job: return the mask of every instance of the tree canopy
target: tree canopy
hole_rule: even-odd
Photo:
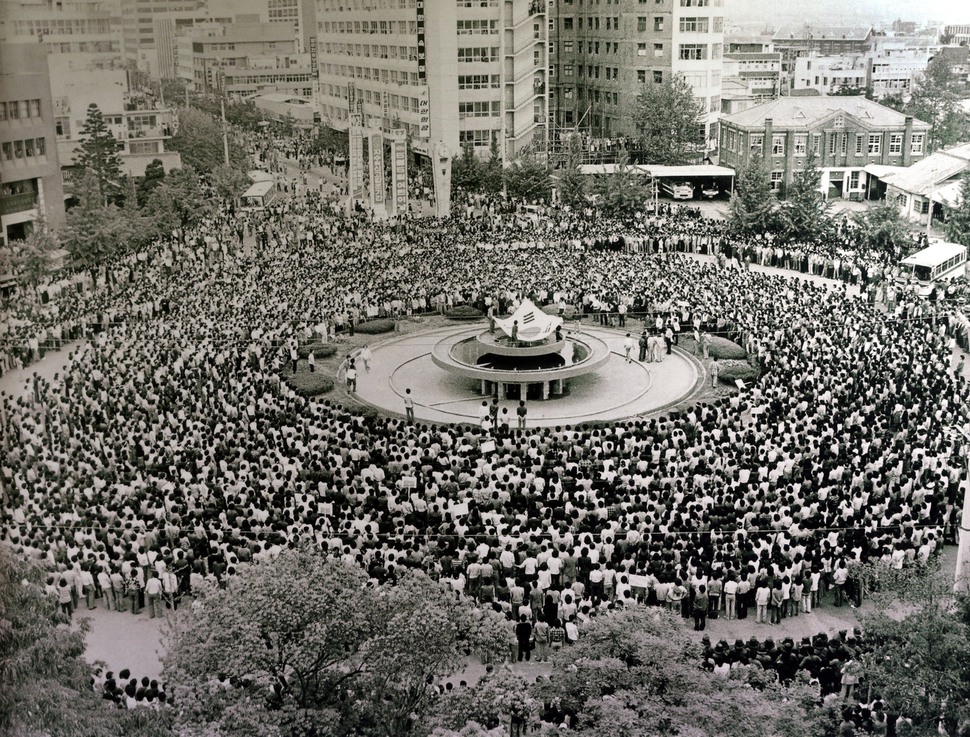
[[[118,192],[121,175],[120,160],[118,154],[118,143],[108,128],[103,115],[98,106],[92,102],[87,109],[86,118],[80,133],[81,141],[76,150],[76,163],[83,177],[85,172],[91,172],[95,175],[101,197],[105,201]]]
[[[211,113],[191,107],[182,107],[178,114],[179,124],[177,132],[169,141],[169,146],[181,154],[183,165],[191,167],[204,176],[225,164],[223,145],[222,122]],[[242,171],[246,171],[246,155],[243,149],[230,139],[229,153],[230,157],[230,165]]]
[[[886,253],[896,260],[912,250],[913,239],[908,225],[895,205],[886,201],[870,205],[865,211],[854,214],[853,219],[855,225],[862,230],[862,243],[875,253]]]
[[[965,173],[961,180],[958,198],[954,206],[946,208],[946,215],[945,236],[948,241],[965,245],[970,245],[970,173]]]
[[[635,173],[629,163],[628,156],[624,153],[619,156],[615,172],[597,177],[591,190],[596,197],[596,206],[605,213],[614,217],[630,219],[643,210],[647,200],[651,198],[652,191],[649,178]]]
[[[121,210],[114,204],[105,204],[101,196],[96,173],[92,170],[87,170],[77,183],[78,204],[67,213],[64,242],[75,263],[86,268],[91,268],[117,253],[128,244],[131,233],[128,222],[122,217]]]
[[[954,74],[949,60],[941,54],[933,58],[927,66],[926,70],[917,83],[909,103],[906,108],[907,112],[917,118],[931,124],[928,139],[928,147],[930,151],[950,146],[970,138],[970,116],[960,108],[962,96],[957,78]]]
[[[194,607],[181,610],[171,624],[165,661],[165,679],[180,708],[179,727],[188,734],[228,735],[241,734],[311,735],[361,733],[399,737],[416,734],[426,725],[437,679],[458,670],[468,652],[505,652],[506,621],[491,610],[482,611],[419,572],[402,573],[395,585],[372,585],[358,568],[335,563],[312,551],[287,551],[271,563],[248,566],[231,579],[225,589],[204,589]]]
[[[731,231],[739,235],[755,235],[774,230],[777,222],[776,214],[777,202],[771,189],[768,170],[760,154],[754,154],[747,163],[740,167],[736,175],[735,188],[730,200],[728,220]]]
[[[792,182],[787,188],[784,199],[779,206],[778,218],[782,234],[790,240],[804,242],[824,238],[831,234],[832,222],[829,216],[829,203],[820,189],[821,175],[814,153],[810,153],[802,170],[795,173]]]
[[[527,156],[520,159],[503,171],[503,178],[508,196],[527,202],[548,202],[551,195],[552,184],[549,171],[545,165],[537,161],[532,156]]]
[[[640,154],[644,163],[663,165],[683,165],[693,162],[704,143],[702,118],[703,104],[694,96],[692,87],[679,76],[667,82],[643,86],[635,104],[633,119],[639,141]]]

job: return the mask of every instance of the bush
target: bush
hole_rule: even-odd
[[[746,361],[736,360],[728,360],[719,363],[718,367],[719,371],[718,374],[719,380],[726,383],[734,384],[739,379],[748,382],[754,381],[759,377],[760,373],[759,369]]]
[[[369,335],[393,332],[395,325],[395,321],[388,319],[380,319],[363,322],[356,326],[355,330],[360,333]]]
[[[315,358],[326,358],[334,355],[337,351],[337,347],[332,344],[326,344],[318,342],[313,342],[299,347],[297,351],[299,358],[303,359],[307,358],[311,349],[314,354]]]
[[[747,358],[747,353],[741,346],[734,342],[718,336],[709,336],[709,354],[711,358],[727,360],[742,360]]]
[[[288,373],[284,374],[284,381],[299,395],[305,397],[313,397],[328,393],[334,389],[334,381],[329,377],[318,371],[314,372],[305,371],[296,373]]]
[[[564,315],[564,319],[565,321],[581,319],[582,315],[573,305],[567,303]],[[555,316],[558,315],[558,305],[554,303],[542,307],[542,311],[547,314]]]
[[[466,319],[471,320],[483,317],[483,313],[476,308],[470,305],[465,304],[463,305],[458,305],[449,310],[445,313],[445,317],[449,319],[462,320]]]

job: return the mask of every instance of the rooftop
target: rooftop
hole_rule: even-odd
[[[788,26],[782,27],[772,37],[773,42],[779,42],[795,40],[818,40],[823,39],[865,41],[872,33],[871,26],[850,27],[830,26],[810,26],[806,25],[801,27]]]
[[[911,166],[883,177],[884,182],[909,193],[921,195],[929,195],[938,189],[940,185],[970,168],[970,144],[965,144],[946,150],[938,151]]]
[[[812,127],[837,114],[842,113],[862,121],[871,126],[904,126],[907,115],[860,96],[817,96],[813,97],[783,97],[722,118],[724,122],[746,127],[763,127],[765,119],[771,119],[775,128],[799,128]],[[914,119],[914,129],[929,129],[929,124]]]

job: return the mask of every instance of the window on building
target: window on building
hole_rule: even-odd
[[[771,185],[771,189],[774,191],[778,191],[782,184],[784,177],[784,171],[772,171],[770,175]]]
[[[794,156],[805,156],[807,152],[807,135],[796,135],[794,138]]]
[[[654,16],[654,32],[664,32],[664,18],[661,16]]]
[[[654,58],[663,58],[664,48],[662,43],[654,43]]]
[[[637,32],[645,32],[647,29],[647,17],[643,16],[639,16],[637,19]]]
[[[848,133],[842,133],[841,136],[840,154],[844,157],[847,153],[848,143]]]
[[[911,153],[919,155],[923,154],[924,148],[924,134],[920,133],[913,133],[911,140]]]
[[[20,103],[17,101],[9,101],[7,104],[8,111],[8,115],[9,119],[20,119]]]
[[[864,135],[860,133],[856,135],[855,140],[855,155],[859,156],[863,155],[864,151],[865,143]]]
[[[860,173],[857,169],[856,171],[850,171],[849,184],[849,189],[854,190],[859,189],[860,177]]]
[[[774,134],[772,137],[772,156],[785,155],[786,136],[785,134]]]
[[[868,134],[868,153],[871,155],[877,155],[881,153],[881,144],[882,138],[881,134]]]
[[[24,143],[22,140],[14,141],[14,154],[15,158],[19,159],[24,158]]]
[[[637,70],[637,81],[642,84],[646,83],[646,70]]]
[[[563,53],[574,53],[574,42],[570,40],[566,40],[568,41],[563,41]]]
[[[749,134],[749,148],[752,153],[759,153],[763,150],[764,140],[763,134]]]
[[[647,43],[637,43],[637,56],[647,56]]]
[[[708,49],[707,44],[681,44],[679,47],[679,53],[678,55],[680,60],[700,60],[707,59]]]
[[[713,33],[723,33],[723,17],[713,17]]]
[[[574,19],[571,17],[567,17],[563,19],[563,29],[566,31],[572,31],[574,28]]]
[[[705,17],[682,17],[679,21],[679,30],[682,32],[690,32],[707,33],[709,29],[709,18]]]
[[[838,136],[836,134],[832,134],[829,136],[829,140],[828,151],[829,155],[834,155],[836,152],[837,140]]]
[[[11,142],[2,142],[2,154],[3,160],[8,161],[12,160],[13,156],[13,148]]]
[[[574,66],[571,64],[567,64],[563,66],[563,76],[568,77],[572,77],[574,74]]]
[[[660,84],[663,83],[663,72],[656,69],[653,73],[653,77],[654,83]]]
[[[840,129],[844,128],[845,121],[844,120],[844,116],[839,115],[834,118],[834,126],[836,129]],[[823,79],[823,83],[827,85],[827,78]]]
[[[46,156],[46,142],[45,138],[36,138],[35,141],[35,150],[37,156]]]
[[[890,155],[897,155],[901,153],[903,141],[903,134],[899,133],[890,134],[889,151]]]

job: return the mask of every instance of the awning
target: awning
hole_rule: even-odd
[[[881,178],[888,174],[904,170],[906,167],[888,165],[874,164],[869,164],[864,167],[865,172],[877,178]]]

